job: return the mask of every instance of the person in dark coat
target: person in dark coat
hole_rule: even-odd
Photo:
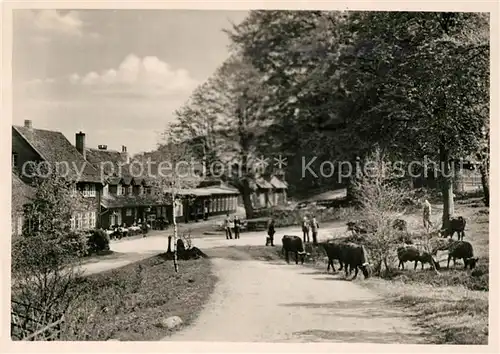
[[[266,240],[266,247],[269,243],[272,246],[274,246],[274,240],[275,228],[275,224],[274,219],[270,219],[268,226],[268,240]]]
[[[234,224],[234,235],[235,239],[239,239],[240,237],[240,228],[241,222],[238,216],[236,215],[235,214],[233,222]]]
[[[310,223],[307,217],[305,216],[304,216],[302,224],[303,238],[303,242],[305,243],[309,243],[309,237]]]
[[[226,239],[232,239],[231,226],[231,222],[230,217],[228,212],[224,221],[224,226],[226,234]]]

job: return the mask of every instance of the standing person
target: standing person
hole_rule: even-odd
[[[309,230],[310,224],[308,219],[307,216],[304,216],[302,224],[303,237],[303,241],[304,243],[309,242]]]
[[[240,220],[238,216],[236,215],[235,214],[233,222],[234,224],[234,233],[235,239],[239,239],[240,237]]]
[[[271,218],[268,225],[268,232],[267,230],[270,245],[273,246],[274,246],[274,240],[275,228],[275,224],[274,219]],[[266,247],[268,243],[266,239]]]
[[[430,219],[431,215],[432,208],[431,205],[427,199],[425,199],[423,203],[423,221],[424,229],[425,227],[428,233],[429,231],[429,227],[431,227],[434,225],[433,224]]]
[[[208,208],[207,203],[205,203],[204,208],[204,220],[208,220]]]
[[[317,234],[319,226],[319,225],[314,215],[311,221],[311,230],[312,232],[313,244],[316,245],[318,244],[317,239]]]
[[[227,214],[224,222],[226,234],[226,239],[232,239],[231,226],[231,222],[230,217],[228,212]]]

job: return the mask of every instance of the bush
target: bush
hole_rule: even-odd
[[[88,239],[88,245],[89,253],[91,254],[104,251],[109,251],[110,248],[109,245],[110,240],[107,234],[104,230],[100,229],[96,229],[98,230],[93,230],[93,231]]]
[[[329,222],[333,221],[344,220],[355,214],[354,208],[320,208],[312,207],[305,209],[297,209],[289,210],[277,208],[273,208],[261,209],[256,213],[255,218],[268,217],[274,218],[276,227],[281,227],[296,226],[300,225],[305,215],[306,216],[310,217],[314,215],[319,223]]]

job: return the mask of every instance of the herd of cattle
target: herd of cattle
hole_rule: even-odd
[[[400,240],[402,245],[397,248],[398,268],[404,269],[405,262],[414,262],[414,270],[421,262],[421,268],[424,269],[424,264],[432,264],[437,270],[441,269],[439,262],[435,259],[438,251],[448,251],[447,269],[452,259],[454,266],[457,259],[463,259],[464,269],[474,269],[478,261],[478,257],[474,257],[474,252],[471,243],[464,241],[466,221],[463,217],[451,218],[449,228],[435,232],[429,241],[431,248],[427,251],[414,242],[407,230],[407,224],[405,220],[397,219],[393,221],[392,227],[400,232]],[[369,275],[370,267],[368,259],[368,254],[364,244],[362,244],[363,236],[377,231],[365,219],[347,223],[347,229],[352,232],[352,237],[331,239],[318,243],[324,250],[328,258],[327,272],[331,269],[336,272],[333,261],[337,260],[340,266],[339,270],[344,269],[346,278],[355,269],[354,280],[357,276],[360,269],[366,279]],[[286,262],[289,263],[289,253],[292,252],[295,256],[295,262],[297,265],[300,259],[302,265],[310,253],[306,252],[303,240],[298,236],[285,235],[282,239],[282,251],[285,255]],[[458,233],[458,240],[453,240],[453,234]]]

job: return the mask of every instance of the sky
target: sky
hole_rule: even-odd
[[[108,145],[108,149],[120,150],[123,144],[131,154],[154,149],[167,123],[173,121],[173,112],[187,100],[194,88],[205,81],[229,55],[229,40],[223,30],[241,22],[247,16],[247,11],[147,10],[14,10],[13,53],[13,124],[22,125],[25,119],[31,119],[34,128],[61,131],[74,145],[75,133],[79,131],[86,133],[86,146],[95,148],[100,144]]]

